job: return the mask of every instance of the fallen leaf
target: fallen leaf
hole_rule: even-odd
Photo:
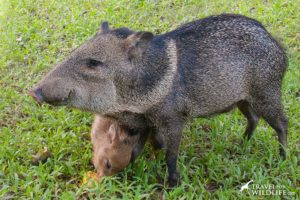
[[[46,162],[47,159],[54,156],[53,155],[50,151],[49,151],[47,147],[44,147],[44,149],[40,151],[35,155],[33,155],[32,163],[35,165],[36,165],[41,162],[42,163]]]
[[[92,171],[89,171],[85,173],[83,177],[82,185],[88,184],[89,185],[91,181],[98,182],[99,180],[98,175],[97,173]]]

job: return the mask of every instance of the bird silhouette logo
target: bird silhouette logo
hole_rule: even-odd
[[[249,188],[249,184],[253,182],[253,180],[251,180],[245,184],[241,187],[240,192],[241,192],[246,189],[248,190]]]

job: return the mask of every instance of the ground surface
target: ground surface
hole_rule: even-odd
[[[299,199],[300,163],[300,38],[300,29],[299,0],[250,1],[222,0],[201,1],[195,0],[136,1],[122,0],[86,1],[22,0],[0,0],[0,141],[0,199],[45,199],[56,198],[67,199],[98,198],[109,199],[113,198],[132,199],[253,199],[259,198],[248,191],[239,192],[240,187],[253,178],[255,184],[273,184],[293,193],[293,196],[285,196],[284,199]],[[102,20],[108,20],[112,27],[127,26],[135,30],[147,30],[156,33],[162,33],[173,29],[182,23],[206,16],[223,12],[243,14],[261,21],[266,27],[283,45],[287,49],[289,60],[289,68],[284,79],[283,92],[284,109],[289,119],[289,147],[287,161],[281,162],[278,154],[276,134],[265,122],[261,121],[252,140],[246,145],[240,145],[246,121],[238,111],[232,112],[208,119],[198,119],[186,126],[178,163],[181,175],[181,185],[170,191],[166,191],[164,187],[167,173],[163,153],[154,153],[148,145],[143,154],[123,172],[116,176],[107,178],[97,185],[91,186],[81,186],[83,175],[94,167],[90,164],[91,154],[91,145],[88,138],[93,115],[66,108],[55,108],[45,105],[39,106],[27,95],[27,91],[56,63],[64,58],[69,52],[94,34]],[[44,163],[36,166],[31,164],[32,156],[46,146],[54,155]],[[279,199],[278,195],[260,198]]]

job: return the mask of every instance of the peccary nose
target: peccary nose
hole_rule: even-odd
[[[34,98],[38,103],[42,103],[44,100],[42,90],[41,88],[36,88],[38,89],[31,90],[27,93]]]

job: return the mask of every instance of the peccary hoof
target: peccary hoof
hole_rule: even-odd
[[[178,185],[180,180],[180,176],[178,172],[177,172],[175,173],[174,173],[170,175],[169,174],[168,181],[168,187],[172,188]]]

